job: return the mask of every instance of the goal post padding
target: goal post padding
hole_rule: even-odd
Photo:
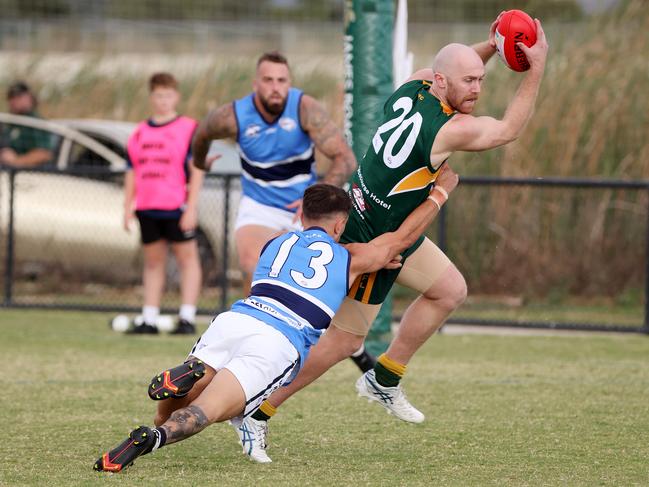
[[[345,11],[344,61],[345,83],[344,109],[345,119],[344,131],[346,137],[359,163],[368,147],[374,132],[379,125],[383,104],[393,91],[392,54],[394,11],[394,0],[345,0]],[[392,299],[389,295],[372,327],[366,343],[367,349],[374,354],[382,353],[387,348],[391,329]]]

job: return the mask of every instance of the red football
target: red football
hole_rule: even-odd
[[[521,42],[530,47],[534,45],[537,39],[536,26],[532,18],[526,13],[520,10],[509,10],[503,14],[496,28],[495,34],[497,51],[500,57],[507,66],[512,70],[520,72],[528,70],[530,66],[524,53],[515,43]]]

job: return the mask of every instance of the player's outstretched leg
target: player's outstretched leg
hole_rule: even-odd
[[[356,388],[359,396],[367,398],[370,402],[374,401],[380,404],[391,414],[404,421],[414,423],[419,423],[423,422],[425,418],[424,414],[411,405],[402,389],[400,384],[393,387],[389,387],[383,386],[377,382],[374,368],[361,376],[356,383]]]
[[[240,421],[231,420],[231,424],[235,429],[237,433],[244,453],[252,460],[259,463],[268,463],[272,462],[266,451],[267,445],[266,439],[268,432],[268,425],[267,421],[253,419],[252,417],[248,417]]]
[[[186,395],[191,390],[195,383],[205,375],[205,364],[201,361],[196,359],[192,359],[176,367],[166,370],[159,374],[153,377],[148,388],[149,397],[153,400],[161,400],[171,398],[180,398]]]
[[[134,460],[141,455],[151,452],[159,441],[156,431],[144,426],[140,426],[131,432],[126,440],[108,452],[103,454],[95,463],[93,468],[96,471],[119,472],[133,464]]]

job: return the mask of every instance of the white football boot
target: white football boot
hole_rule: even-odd
[[[242,420],[233,418],[230,423],[234,428],[237,434],[244,453],[252,460],[259,463],[271,463],[272,461],[266,452],[267,444],[266,439],[268,432],[268,425],[267,421],[256,420],[250,417],[248,417]]]
[[[373,369],[360,376],[356,383],[356,389],[359,396],[367,398],[370,402],[375,401],[382,405],[389,413],[404,421],[412,423],[422,423],[425,418],[424,414],[411,405],[407,399],[400,385],[393,387],[385,387],[380,385],[376,380],[375,373]]]

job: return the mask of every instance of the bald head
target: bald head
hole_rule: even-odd
[[[437,54],[434,60],[432,68],[434,72],[442,74],[446,76],[453,77],[464,71],[471,71],[474,69],[483,69],[484,65],[480,57],[474,49],[466,45],[457,43],[452,43],[443,47]]]
[[[453,43],[443,47],[437,54],[432,67],[434,74],[433,86],[431,88],[432,93],[453,109],[462,113],[471,113],[479,96],[481,83],[484,77],[485,69],[483,61],[473,48],[459,43]]]

